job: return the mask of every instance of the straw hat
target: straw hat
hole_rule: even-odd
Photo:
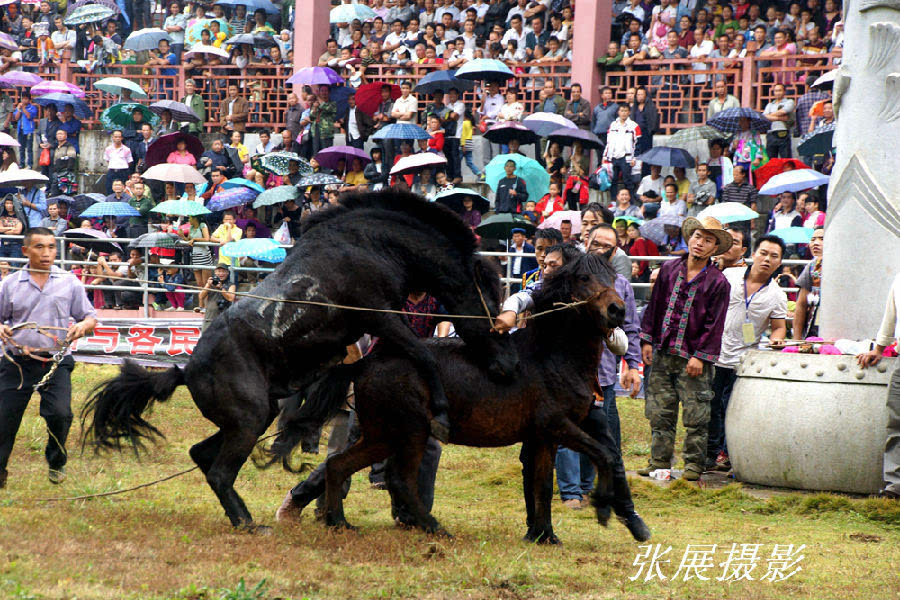
[[[682,234],[686,243],[697,229],[708,233],[714,236],[717,241],[717,247],[712,255],[715,256],[725,253],[733,245],[733,239],[730,233],[724,229],[720,221],[712,217],[706,217],[701,220],[693,217],[687,217],[682,224]]]

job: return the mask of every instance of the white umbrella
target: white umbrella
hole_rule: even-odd
[[[798,192],[808,190],[826,184],[830,181],[830,177],[820,173],[812,169],[796,169],[781,173],[770,178],[766,183],[759,191],[759,195],[777,195],[784,192]]]
[[[400,158],[390,171],[391,175],[403,173],[408,171],[446,165],[448,160],[434,153],[428,152],[424,152]]]
[[[724,224],[734,222],[751,220],[759,217],[759,214],[740,202],[722,202],[724,203],[715,204],[704,209],[699,213],[697,218],[702,220],[707,217],[712,217]]]
[[[189,51],[184,53],[183,57],[190,58],[195,55],[200,54],[214,55],[223,58],[228,58],[230,53],[218,47],[200,44],[194,44]]]
[[[20,145],[18,141],[10,135],[4,132],[0,132],[0,146],[8,146],[19,147]]]
[[[29,184],[34,184],[36,185],[48,183],[49,178],[38,172],[30,169],[18,169],[20,170],[6,171],[0,174],[0,186],[23,186]]]
[[[167,182],[186,183],[201,184],[206,183],[206,180],[194,166],[179,164],[160,163],[149,168],[142,174],[143,179],[147,179]]]
[[[554,113],[546,112],[538,112],[528,116],[523,120],[522,124],[539,135],[543,137],[547,136],[561,128],[568,128],[577,129],[576,124],[570,120]]]
[[[839,69],[837,68],[827,72],[816,79],[811,86],[812,88],[827,89],[831,89],[833,86]]]
[[[145,98],[149,96],[138,84],[130,80],[118,77],[107,77],[94,82],[93,86],[97,89],[115,95],[121,95],[124,90],[130,90],[132,98]]]

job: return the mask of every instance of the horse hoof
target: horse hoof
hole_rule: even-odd
[[[651,536],[651,532],[640,516],[636,513],[633,513],[626,517],[617,517],[620,522],[625,526],[633,536],[636,541],[643,542],[650,540]]]
[[[285,523],[299,523],[301,520],[301,516],[303,507],[294,502],[293,498],[290,492],[288,492],[280,507],[276,510],[275,517],[276,522]]]
[[[439,441],[443,443],[449,443],[449,425],[433,418],[430,422],[431,435]]]
[[[562,543],[556,535],[552,533],[547,534],[545,531],[533,532],[529,531],[524,537],[524,541],[531,543],[554,545],[562,545]]]
[[[450,540],[450,539],[454,539],[454,536],[448,531],[442,527],[441,527],[431,532],[435,536]]]
[[[260,525],[253,523],[249,523],[239,527],[239,529],[247,533],[257,535],[266,536],[272,534],[272,528],[268,526]]]
[[[336,531],[343,530],[352,531],[356,531],[359,529],[345,520],[334,521],[330,521],[326,518],[326,526]]]
[[[612,509],[608,504],[603,506],[597,506],[596,511],[597,519],[599,524],[604,527],[607,527],[610,518],[612,514]]]

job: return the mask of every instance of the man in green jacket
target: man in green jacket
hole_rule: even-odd
[[[133,194],[127,201],[129,205],[139,211],[140,216],[129,218],[127,233],[129,238],[135,238],[143,234],[148,232],[148,224],[150,211],[155,205],[151,197],[145,195],[143,182],[135,182],[133,185]]]
[[[330,91],[328,85],[320,85],[317,92],[317,97],[313,104],[310,112],[310,116],[312,120],[313,140],[313,153],[317,153],[321,149],[333,146],[336,112],[336,103],[329,99]]]
[[[199,122],[186,123],[188,133],[199,135],[203,130],[206,119],[206,109],[204,101],[202,97],[196,90],[196,83],[191,79],[185,80],[185,95],[180,101],[194,111],[200,118]]]

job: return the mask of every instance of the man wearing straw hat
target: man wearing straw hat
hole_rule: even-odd
[[[679,401],[683,407],[682,420],[686,430],[683,453],[686,480],[697,481],[706,466],[707,430],[713,393],[711,387],[714,364],[718,358],[730,293],[730,285],[721,271],[714,267],[711,258],[727,251],[732,245],[732,237],[717,219],[707,217],[703,221],[690,217],[683,222],[682,233],[689,249],[686,257],[663,263],[643,316],[640,335],[643,363],[652,367],[648,382],[645,415],[650,422],[652,434],[650,463],[639,474],[647,476],[653,469],[670,469],[673,454]]]

